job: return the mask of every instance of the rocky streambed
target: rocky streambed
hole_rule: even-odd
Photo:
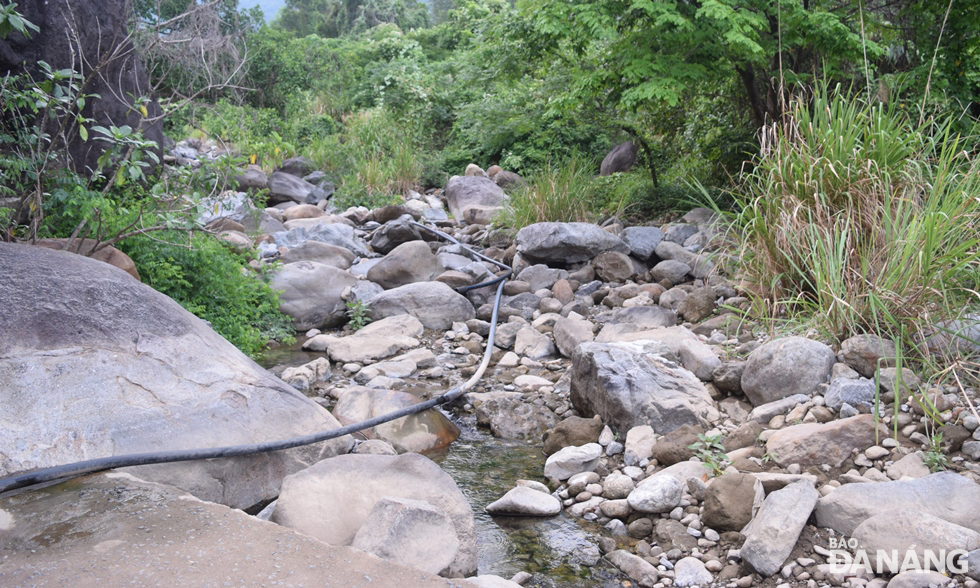
[[[304,161],[293,161],[268,179],[252,168],[249,182],[269,188],[277,205],[256,212],[246,191],[227,194],[213,221],[229,243],[255,250],[301,335],[298,349],[270,357],[271,373],[251,361],[177,304],[105,263],[58,251],[0,243],[0,296],[10,311],[0,315],[0,475],[108,455],[257,443],[327,430],[403,408],[459,384],[474,373],[489,339],[492,287],[458,290],[491,279],[500,269],[424,232],[415,221],[425,219],[515,271],[505,288],[488,373],[454,406],[401,419],[351,437],[256,456],[134,467],[59,485],[0,496],[0,584],[61,585],[83,568],[82,585],[97,585],[104,567],[114,579],[140,578],[191,584],[275,582],[340,586],[612,586],[875,586],[980,585],[980,402],[974,381],[930,380],[897,361],[895,343],[870,333],[835,342],[763,331],[743,315],[749,300],[727,276],[720,218],[701,208],[660,227],[537,222],[514,234],[486,225],[507,198],[500,185],[477,168],[449,181],[445,192],[409,193],[401,206],[336,212]],[[926,343],[965,360],[975,355],[979,318],[966,314],[948,328],[967,337],[935,337]],[[241,512],[274,501],[256,517]],[[355,332],[347,322],[369,323]]]

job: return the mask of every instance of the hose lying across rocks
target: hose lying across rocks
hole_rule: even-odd
[[[165,451],[123,455],[100,458],[40,469],[0,479],[0,493],[39,484],[88,474],[115,468],[207,459],[237,457],[298,447],[337,438],[454,401],[471,388],[480,380],[489,364],[495,335],[498,312],[505,281],[513,274],[509,266],[474,251],[447,234],[423,224],[413,222],[412,224],[460,246],[479,259],[492,263],[507,271],[494,279],[479,284],[458,288],[459,293],[487,286],[497,285],[488,338],[482,362],[471,378],[461,385],[452,389],[441,395],[408,407],[360,422],[327,431],[281,440],[252,444],[200,449]]]

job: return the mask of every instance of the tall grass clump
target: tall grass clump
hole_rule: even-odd
[[[357,205],[375,206],[394,202],[407,191],[420,187],[423,170],[423,156],[410,130],[405,128],[392,116],[383,109],[378,108],[354,112],[345,118],[345,127],[338,141],[332,143],[332,149],[313,149],[314,161],[319,157],[326,168],[339,171],[342,175],[336,199],[339,206],[343,207]]]
[[[976,289],[980,255],[980,168],[975,158],[976,142],[951,133],[951,124],[932,121],[917,123],[895,104],[871,103],[819,86],[812,95],[793,101],[787,119],[764,129],[757,163],[735,194],[734,231],[741,244],[742,283],[754,294],[757,315],[801,321],[827,338],[840,340],[856,333],[877,332],[899,339],[914,336],[980,302]]]
[[[595,162],[577,155],[559,164],[548,163],[544,168],[529,177],[525,186],[511,194],[507,205],[501,214],[500,221],[504,225],[519,228],[538,222],[593,222],[602,214],[597,204],[594,178]]]

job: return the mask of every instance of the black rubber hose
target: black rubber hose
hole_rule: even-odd
[[[508,266],[476,252],[444,233],[422,224],[412,223],[463,247],[474,256],[495,264],[507,270],[504,275],[474,287],[498,284],[484,357],[476,373],[463,384],[441,395],[411,406],[364,421],[327,431],[281,440],[252,444],[200,449],[153,452],[106,457],[35,470],[6,478],[0,479],[0,494],[29,486],[116,468],[218,458],[236,457],[292,448],[333,439],[454,401],[479,380],[488,365],[493,346],[500,301],[505,281],[513,272]]]

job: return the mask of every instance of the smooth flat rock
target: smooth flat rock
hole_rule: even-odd
[[[420,346],[418,338],[423,334],[423,324],[411,315],[397,315],[374,321],[350,336],[329,341],[327,349],[332,360],[342,363],[362,363],[388,357],[407,349]]]
[[[879,423],[876,432],[874,415],[857,415],[845,419],[841,419],[825,423],[807,423],[795,425],[778,430],[770,436],[766,443],[766,451],[774,456],[777,463],[784,467],[794,463],[804,466],[826,464],[837,467],[851,455],[851,449],[856,448],[861,451],[875,445],[877,439],[887,437],[889,433],[884,425]]]
[[[477,568],[476,541],[472,508],[452,478],[430,459],[417,454],[409,453],[397,456],[377,455],[344,455],[322,461],[303,471],[285,478],[272,521],[315,537],[332,545],[349,545],[365,522],[376,502],[383,497],[398,497],[425,501],[440,508],[451,517],[460,545],[458,555],[447,571],[451,577],[461,577],[475,573]]]
[[[828,527],[847,536],[851,536],[858,525],[872,516],[893,509],[902,509],[918,511],[980,532],[980,485],[952,472],[939,472],[922,478],[869,484],[847,484],[819,499],[816,509],[816,519],[819,527]]]
[[[517,486],[507,492],[504,496],[485,507],[488,514],[495,515],[528,516],[553,516],[560,513],[562,507],[560,501],[552,495],[524,486]]]
[[[602,447],[597,443],[589,443],[585,445],[565,447],[548,457],[545,464],[544,473],[545,477],[565,480],[578,473],[593,471],[603,453]]]
[[[0,462],[0,475],[108,456],[181,449],[207,448],[278,440],[336,428],[340,425],[327,411],[256,364],[201,321],[167,297],[108,264],[66,252],[0,243],[0,297],[6,308],[0,315]],[[283,475],[294,472],[327,457],[348,451],[354,440],[347,438],[255,456],[142,466],[130,470],[144,478],[168,483],[200,497],[243,509],[276,496]]]
[[[364,524],[352,540],[352,547],[378,556],[388,561],[400,563],[434,574],[439,574],[448,568],[456,557],[460,544],[451,519],[442,509],[425,501],[386,496],[376,501]]]
[[[803,480],[793,483],[767,496],[755,518],[742,532],[746,539],[741,549],[742,559],[763,576],[770,576],[779,572],[796,543],[817,501],[819,494],[811,484]]]
[[[450,445],[460,434],[458,427],[437,409],[432,408],[419,413],[407,416],[374,426],[361,432],[365,437],[381,439],[389,443],[400,452],[412,452],[421,453],[441,449]],[[343,391],[332,413],[342,425],[348,425],[387,414],[414,405],[421,401],[417,396],[404,392],[355,386]]]
[[[173,487],[147,482],[120,473],[96,474],[38,490],[0,498],[0,509],[12,518],[12,528],[0,532],[0,550],[5,555],[0,570],[0,585],[11,586],[102,588],[109,586],[254,586],[260,578],[267,585],[315,586],[329,588],[451,587],[453,582],[423,571],[381,559],[351,547],[333,546],[291,529],[249,516],[240,510],[198,500]]]
[[[854,531],[852,535],[866,551],[873,569],[879,569],[877,553],[881,552],[887,554],[898,553],[899,559],[893,572],[899,572],[898,568],[909,550],[915,551],[918,562],[926,562],[927,551],[933,557],[941,551],[945,553],[958,549],[968,551],[980,549],[980,533],[929,514],[899,508],[878,513],[864,520]]]
[[[368,302],[371,317],[376,320],[387,317],[407,314],[416,317],[428,329],[448,330],[454,322],[465,322],[476,317],[475,309],[468,299],[441,282],[416,282],[391,289],[372,297]]]

